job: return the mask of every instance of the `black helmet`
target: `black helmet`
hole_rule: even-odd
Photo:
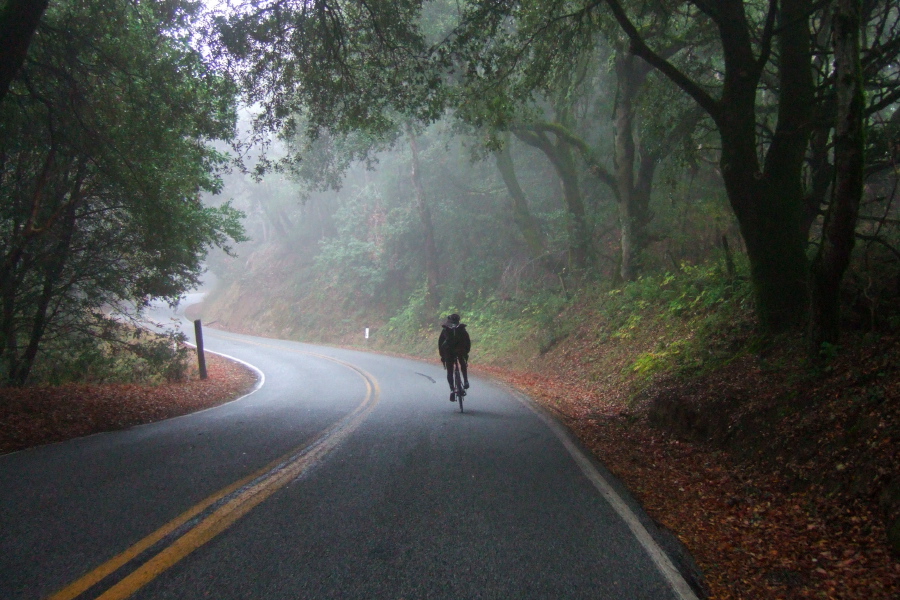
[[[460,315],[455,313],[448,316],[447,319],[450,323],[457,324],[461,323],[460,322]]]

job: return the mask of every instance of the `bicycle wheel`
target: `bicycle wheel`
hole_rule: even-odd
[[[460,371],[459,367],[458,362],[454,362],[454,378],[456,397],[459,405],[460,413],[464,412],[463,407],[463,400],[465,393],[462,384]]]

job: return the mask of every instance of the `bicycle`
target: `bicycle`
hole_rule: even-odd
[[[466,394],[462,380],[459,365],[459,360],[455,359],[453,362],[453,378],[455,386],[452,392],[454,396],[454,401],[458,402],[460,413],[464,412],[463,405],[463,399]]]

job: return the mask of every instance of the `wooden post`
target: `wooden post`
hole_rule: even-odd
[[[201,380],[206,380],[208,376],[207,373],[205,358],[203,343],[201,319],[194,320],[194,322],[196,345],[200,375]]]

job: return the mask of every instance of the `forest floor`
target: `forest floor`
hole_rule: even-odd
[[[765,358],[747,356],[707,375],[683,381],[671,377],[657,379],[635,398],[597,380],[588,380],[581,365],[592,359],[587,345],[579,346],[577,334],[571,343],[543,357],[541,372],[484,366],[482,370],[522,389],[559,416],[642,503],[649,514],[683,541],[704,572],[710,595],[715,600],[795,598],[856,599],[900,598],[900,560],[888,550],[884,512],[895,510],[883,484],[900,466],[900,341],[888,340],[834,362],[828,372],[811,377],[785,361],[789,346]],[[151,387],[128,385],[75,385],[56,388],[0,389],[0,453],[163,419],[221,404],[245,393],[255,384],[255,374],[239,365],[210,354],[208,380],[200,381],[195,374],[184,382]],[[776,425],[762,432],[753,428],[774,411]]]
[[[206,353],[208,379],[201,380],[195,366],[184,381],[159,385],[113,384],[72,384],[52,387],[0,388],[0,454],[108,431],[114,431],[178,416],[219,405],[244,395],[256,384],[257,375],[245,366],[211,353]]]
[[[620,373],[633,363],[634,350],[591,342],[596,336],[575,334],[523,369],[487,368],[488,372],[521,389],[558,416],[633,493],[651,517],[675,534],[689,550],[704,573],[711,597],[719,600],[809,598],[860,600],[900,598],[900,398],[900,340],[887,337],[850,346],[824,368],[814,372],[801,366],[802,339],[784,339],[763,353],[738,356],[727,365],[688,376],[663,374],[635,387],[622,386]],[[894,523],[893,553],[885,523]],[[591,365],[600,361],[608,375],[604,375]]]

